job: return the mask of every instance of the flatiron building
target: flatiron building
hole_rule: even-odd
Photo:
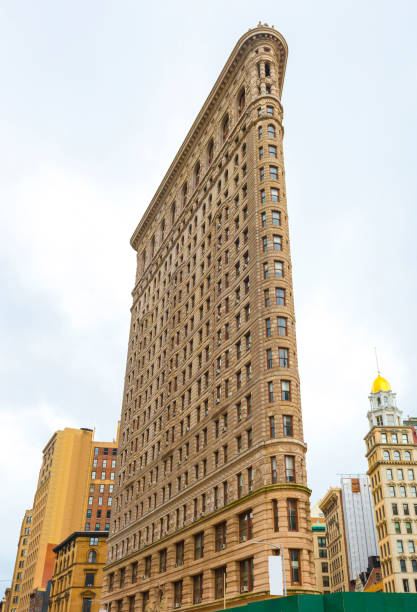
[[[239,40],[130,240],[138,258],[133,297],[113,508],[103,600],[115,611],[201,607],[215,610],[225,598],[230,605],[269,597],[268,557],[275,549],[265,542],[280,546],[285,559],[287,592],[314,592],[316,587],[305,456],[298,369],[283,148],[283,112],[281,98],[288,48],[282,36],[268,25],[258,25]]]

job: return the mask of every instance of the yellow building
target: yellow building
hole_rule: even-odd
[[[378,374],[373,384],[369,397],[370,409],[367,415],[371,429],[365,437],[367,451],[366,455],[369,467],[368,474],[371,482],[377,531],[380,553],[383,587],[385,592],[417,592],[417,439],[415,429],[415,418],[403,423],[402,413],[396,406],[396,396],[387,380]]]
[[[327,545],[329,566],[330,586],[330,592],[336,592],[349,591],[349,579],[348,558],[346,537],[343,512],[342,493],[340,488],[336,487],[332,487],[318,504],[324,515],[327,529]]]
[[[319,509],[318,504],[311,509],[311,524],[313,539],[313,556],[315,568],[317,589],[322,593],[330,593],[330,583],[328,557],[326,534],[326,523],[323,512]]]
[[[23,576],[27,555],[31,530],[32,514],[32,510],[27,510],[23,519],[19,536],[17,552],[13,576],[9,601],[8,605],[5,609],[5,612],[16,612],[19,601]]]
[[[35,610],[41,605],[42,596],[52,575],[54,560],[53,548],[74,531],[79,530],[83,523],[83,515],[87,480],[89,476],[90,455],[93,431],[89,429],[76,429],[66,428],[55,432],[43,450],[43,458],[35,494],[32,514],[31,533],[22,580],[17,610],[19,612],[28,611],[30,607]],[[31,595],[35,591],[36,595],[31,605]]]
[[[50,612],[98,612],[101,607],[101,591],[103,579],[103,567],[106,561],[108,532],[89,532],[75,532],[53,549],[56,554],[56,558],[50,594],[49,605]]]

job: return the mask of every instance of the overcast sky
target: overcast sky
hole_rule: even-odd
[[[344,474],[366,471],[363,437],[367,431],[368,394],[375,374],[374,345],[378,348],[381,369],[397,393],[403,414],[417,414],[414,374],[416,370],[416,224],[417,72],[416,1],[344,0],[184,1],[73,0],[65,3],[52,0],[1,0],[0,7],[0,287],[1,434],[2,438],[0,581],[11,579],[20,522],[25,509],[31,506],[43,447],[55,429],[70,426],[96,427],[96,439],[112,439],[120,412],[135,258],[128,240],[239,37],[260,20],[276,27],[288,41],[289,57],[284,87],[285,155],[305,436],[308,446],[308,472],[313,504]]]

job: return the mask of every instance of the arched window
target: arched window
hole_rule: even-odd
[[[276,134],[275,126],[273,124],[269,124],[267,129],[268,131],[268,137],[270,138],[274,138]]]
[[[154,256],[155,252],[155,236],[152,236],[151,243],[151,259]]]
[[[164,239],[165,233],[165,219],[163,219],[161,223],[160,229],[161,243]]]
[[[240,93],[239,92],[238,101],[238,110],[239,116],[243,111],[244,109],[246,104],[245,95],[245,90],[243,87]]]
[[[225,141],[229,132],[230,125],[229,116],[227,113],[223,120],[222,125],[222,135],[223,141]]]
[[[171,206],[171,227],[175,222],[176,210],[176,206],[175,201]]]
[[[200,162],[198,161],[195,166],[194,171],[194,186],[197,187],[199,183],[200,179],[200,171],[201,169]]]
[[[404,456],[405,460],[407,461],[411,461],[411,453],[409,451],[405,451]]]
[[[88,563],[96,563],[97,555],[96,551],[94,550],[90,550],[88,554]]]
[[[400,455],[399,451],[394,451],[394,459],[395,461],[399,461],[400,459]]]
[[[214,155],[214,141],[215,140],[211,139],[208,145],[207,149],[207,153],[208,163],[210,165],[212,163]]]
[[[265,62],[265,77],[270,77],[271,75],[270,67],[270,63],[269,62]]]
[[[146,265],[146,249],[144,249],[144,251],[142,253],[142,269],[144,272]]]
[[[390,455],[388,451],[384,451],[383,456],[384,460],[389,461],[390,459]]]

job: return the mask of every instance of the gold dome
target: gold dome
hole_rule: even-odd
[[[391,389],[390,385],[386,379],[382,377],[378,374],[378,376],[373,382],[371,391],[372,393],[376,393],[380,391],[391,391]]]

